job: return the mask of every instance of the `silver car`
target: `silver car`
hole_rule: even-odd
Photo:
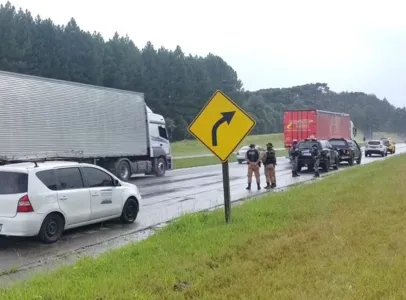
[[[249,149],[249,146],[243,146],[238,150],[236,154],[237,161],[240,165],[241,164],[246,161],[246,153]],[[260,146],[257,145],[255,148],[260,151],[260,155],[262,156],[264,151],[264,148]]]

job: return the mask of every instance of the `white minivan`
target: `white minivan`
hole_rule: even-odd
[[[121,181],[111,173],[96,165],[63,161],[49,161],[47,162],[27,162],[8,164],[0,167],[0,235],[11,236],[38,236],[45,243],[52,243],[57,241],[61,236],[64,230],[121,217],[123,223],[133,223],[136,219],[139,211],[141,196],[138,189],[135,185]]]

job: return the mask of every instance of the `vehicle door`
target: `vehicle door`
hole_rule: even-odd
[[[66,221],[67,225],[73,225],[88,221],[91,213],[90,198],[89,190],[85,187],[82,175],[79,167],[60,167],[55,170],[55,174],[57,183],[59,207],[66,217]]]
[[[114,178],[102,170],[94,167],[87,166],[81,168],[85,179],[86,185],[90,191],[91,203],[91,220],[93,220],[120,214],[122,209],[123,201],[123,187],[114,185]]]
[[[354,156],[355,158],[359,158],[361,155],[361,151],[360,147],[356,141],[355,140],[351,140],[347,142],[351,145],[351,149],[352,148],[354,152]]]

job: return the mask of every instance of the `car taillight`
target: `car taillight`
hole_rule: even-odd
[[[20,198],[18,202],[17,213],[25,213],[32,212],[34,211],[32,206],[28,197],[28,195],[24,195],[24,196]]]
[[[347,148],[346,151],[348,153],[350,153],[350,148]]]

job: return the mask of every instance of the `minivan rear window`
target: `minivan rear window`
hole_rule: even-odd
[[[382,143],[379,141],[369,141],[368,144],[371,145],[379,145]]]
[[[28,174],[24,173],[12,172],[8,172],[0,171],[0,195],[15,194],[27,193],[28,189]]]

